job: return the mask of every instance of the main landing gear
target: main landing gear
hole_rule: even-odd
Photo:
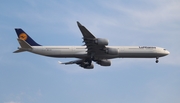
[[[155,62],[158,63],[159,61],[157,57]]]

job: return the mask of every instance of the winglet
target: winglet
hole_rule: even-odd
[[[78,20],[77,23],[78,26],[82,26]]]
[[[64,64],[60,61],[58,61],[59,64]]]

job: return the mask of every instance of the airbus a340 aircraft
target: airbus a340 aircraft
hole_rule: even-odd
[[[101,38],[97,38],[91,33],[82,25],[78,22],[77,23],[77,24],[83,36],[83,42],[86,44],[83,46],[43,46],[37,43],[26,33],[21,29],[20,28],[16,28],[15,30],[17,34],[18,38],[19,39],[17,39],[21,47],[17,47],[19,49],[13,52],[16,53],[27,51],[37,54],[45,56],[61,58],[78,58],[78,60],[63,63],[59,62],[61,64],[76,64],[86,69],[93,69],[94,67],[93,63],[91,62],[93,61],[102,66],[110,66],[112,62],[108,59],[119,58],[156,58],[156,63],[158,63],[158,58],[161,57],[168,55],[170,52],[165,49],[160,47],[150,46],[108,46],[108,40],[106,39]]]

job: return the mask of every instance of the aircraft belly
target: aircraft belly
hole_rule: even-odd
[[[154,58],[159,57],[159,56],[156,51],[157,50],[151,49],[143,49],[135,48],[132,48],[128,49],[121,49],[119,52],[119,58]]]
[[[157,53],[119,53],[119,57],[122,58],[153,58],[157,57]]]
[[[98,54],[100,55],[95,55],[96,58],[108,59],[119,58],[154,58],[162,56],[155,52],[140,52],[128,51],[124,51],[126,52],[121,52],[117,55],[103,54],[104,55]]]

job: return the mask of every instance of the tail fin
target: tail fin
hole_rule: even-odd
[[[25,41],[21,39],[18,38],[18,41],[22,49],[23,48],[32,48],[31,45],[30,45]]]
[[[22,40],[23,40],[28,44],[31,46],[42,46],[40,45],[34,41],[31,37],[20,28],[15,28],[15,30],[19,39]],[[18,41],[19,41],[19,40],[18,39]]]

